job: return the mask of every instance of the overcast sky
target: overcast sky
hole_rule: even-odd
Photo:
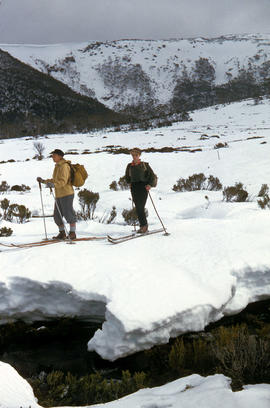
[[[155,39],[181,38],[202,36],[207,37],[213,37],[225,34],[250,33],[270,33],[270,0],[0,0],[0,43],[37,43],[44,44],[49,43],[114,40],[126,38]]]

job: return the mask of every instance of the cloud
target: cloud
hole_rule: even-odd
[[[210,0],[110,0],[0,0],[0,42],[17,43],[57,43],[61,42],[99,40],[109,40],[125,38],[142,38],[155,39],[176,38],[200,36],[208,37],[231,33],[269,32],[270,13],[269,0],[228,0],[224,1]]]

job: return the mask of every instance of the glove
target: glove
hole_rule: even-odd
[[[40,178],[42,177],[37,177],[37,181],[40,183],[44,183],[44,179]]]
[[[54,188],[54,183],[52,182],[47,182],[46,185],[47,188]]]

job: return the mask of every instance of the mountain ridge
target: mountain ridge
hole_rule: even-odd
[[[41,71],[63,82],[75,91],[98,100],[109,108],[119,112],[138,113],[171,113],[190,110],[219,103],[225,103],[231,100],[239,100],[248,97],[257,97],[269,93],[270,63],[270,34],[244,34],[240,35],[228,35],[212,38],[198,37],[194,38],[159,40],[125,39],[101,42],[97,41],[48,45],[0,45],[0,48],[5,49],[17,58]]]
[[[0,50],[0,123],[1,127],[0,134],[0,138],[13,137],[18,133],[21,135],[70,131],[77,131],[97,127],[119,121],[119,115],[114,114],[111,110],[95,100],[83,95],[76,93],[62,82],[55,79],[51,76],[45,74],[24,63],[13,57],[8,52]]]

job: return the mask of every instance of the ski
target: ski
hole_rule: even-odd
[[[107,235],[107,238],[111,240],[112,241],[116,241],[121,240],[125,238],[128,238],[133,237],[137,235],[135,231],[134,233],[128,234],[130,235],[126,235],[122,236],[124,235],[117,237],[113,237],[109,235]]]
[[[46,239],[41,241],[37,241],[28,243],[23,243],[19,244],[13,243],[0,243],[0,245],[5,247],[12,248],[28,248],[42,246],[64,242],[66,243],[71,242],[89,241],[96,240],[104,240],[107,238],[104,236],[99,237],[95,236],[90,236],[92,237],[83,237],[77,238],[73,240],[66,239],[64,240]]]
[[[162,229],[158,229],[156,230],[148,231],[147,233],[141,234],[135,234],[124,236],[118,238],[114,238],[110,236],[107,236],[107,240],[111,243],[114,244],[118,244],[130,240],[138,238],[143,237],[154,234],[159,233],[165,231]]]

